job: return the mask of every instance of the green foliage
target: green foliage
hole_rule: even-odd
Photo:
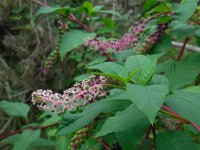
[[[172,132],[160,132],[157,136],[156,140],[157,148],[159,150],[169,150],[167,149],[174,150],[186,150],[188,149],[197,150],[197,147],[192,139],[185,134],[179,131],[176,131]]]
[[[87,38],[93,38],[97,35],[94,33],[89,33],[78,30],[73,30],[69,32],[65,32],[61,40],[60,50],[60,54],[63,59],[65,55],[65,54],[69,52],[73,49],[76,48],[84,43],[84,39]]]
[[[2,96],[4,100],[0,102],[0,110],[10,117],[6,120],[0,132],[7,132],[8,126],[15,125],[12,129],[21,129],[5,136],[1,136],[3,146],[9,144],[15,150],[42,149],[54,149],[63,150],[67,148],[75,150],[96,149],[120,149],[125,150],[146,149],[195,150],[199,148],[200,116],[200,53],[194,52],[199,50],[200,37],[199,14],[199,0],[182,0],[179,4],[169,1],[145,0],[141,7],[139,1],[134,7],[137,15],[132,15],[128,4],[124,3],[126,8],[122,9],[124,14],[115,10],[120,2],[116,1],[112,7],[96,5],[90,1],[70,1],[66,4],[63,0],[49,3],[50,7],[42,7],[32,16],[33,7],[31,4],[31,15],[27,17],[21,16],[25,8],[15,9],[8,13],[17,15],[11,17],[12,22],[25,20],[31,16],[31,19],[48,13],[47,19],[38,18],[35,22],[38,26],[44,20],[44,31],[41,30],[41,26],[36,27],[31,20],[31,24],[15,27],[10,30],[4,30],[7,22],[0,26],[0,33],[10,33],[13,37],[17,33],[11,30],[24,30],[24,26],[29,27],[30,34],[36,35],[35,41],[25,42],[28,46],[22,49],[20,43],[8,52],[19,47],[24,51],[23,57],[27,57],[26,67],[20,68],[24,61],[18,56],[23,52],[12,53],[10,58],[7,54],[0,55],[0,81],[0,92],[8,94]],[[52,72],[48,70],[50,74],[40,75],[41,65],[44,61],[43,58],[49,50],[54,48],[57,32],[52,28],[59,18],[59,30],[64,30],[57,47],[57,59],[55,66],[49,62],[52,67]],[[39,83],[28,88],[28,94],[15,93],[12,89],[14,84],[12,78],[20,75],[16,88],[25,77],[29,80],[37,78]],[[36,87],[51,88],[60,93],[36,92],[32,95],[36,104],[46,111],[36,111],[34,106],[29,109],[30,94]],[[102,49],[94,50],[97,44],[112,47],[113,51],[106,53]],[[57,109],[66,108],[66,112],[49,112],[45,106]],[[90,38],[94,48],[84,47],[84,41]],[[0,44],[6,49],[6,37],[0,36]],[[23,83],[23,90],[30,86],[34,81]],[[183,42],[177,49],[172,41]],[[44,52],[39,50],[42,43],[46,43]],[[10,70],[10,63],[19,65]],[[31,73],[32,78],[27,77],[23,72]],[[32,72],[31,68],[40,68],[36,72]],[[3,73],[9,70],[9,78]],[[20,102],[23,97],[27,103]],[[35,48],[26,52],[27,48]],[[75,81],[81,82],[73,86]],[[7,86],[1,90],[2,84]],[[97,75],[92,79],[91,74]],[[87,82],[87,77],[92,80]],[[125,46],[127,49],[119,49]],[[73,103],[78,106],[72,107]],[[45,39],[40,40],[44,35]],[[29,64],[34,63],[30,68]],[[4,123],[5,117],[1,120]],[[182,46],[189,43],[190,45]],[[22,119],[13,117],[21,117]]]
[[[136,71],[138,71],[136,75],[131,78],[131,82],[132,81],[137,84],[142,85],[146,85],[151,78],[155,70],[156,66],[155,62],[154,62],[149,58],[145,56],[141,55],[138,55],[129,57],[128,58],[125,63],[125,65],[128,71],[131,72],[138,70]]]
[[[3,100],[5,101],[1,101],[0,104],[0,110],[3,110],[7,114],[11,116],[17,116],[27,119],[27,115],[29,111],[29,109],[30,109],[28,105],[24,103],[15,102],[11,102],[7,101]]]
[[[130,103],[129,101],[123,101],[123,99],[121,100],[116,100],[118,101],[113,100],[107,101],[109,100],[102,100],[93,104],[87,106],[82,113],[78,114],[67,114],[63,115],[63,120],[64,120],[63,124],[63,128],[60,130],[59,130],[57,134],[60,135],[67,134],[78,130],[82,128],[90,123],[99,115],[104,112],[105,113],[122,110],[126,108]]]
[[[194,82],[195,78],[196,78],[200,71],[200,54],[194,53],[196,54],[192,54],[187,57],[183,58],[180,62],[177,62],[172,65],[168,71],[166,71],[166,77],[168,78],[170,85],[170,90],[175,90],[183,87],[189,85]]]
[[[180,91],[175,91],[174,94],[171,95],[166,98],[166,101],[165,101],[168,106],[179,114],[181,115],[188,120],[189,120],[199,125],[200,125],[200,120],[198,115],[196,114],[200,114],[200,94],[198,94],[190,92],[186,92],[182,90],[178,90]],[[187,108],[188,109],[183,109],[183,108]]]
[[[131,84],[127,85],[127,89],[129,92],[130,97],[132,102],[139,108],[139,110],[145,114],[149,120],[151,124],[153,124],[157,113],[164,102],[165,97],[168,92],[167,86],[165,85],[159,84],[161,85],[150,85],[146,86],[138,85],[129,85]]]
[[[19,137],[15,143],[14,142],[13,150],[24,150],[28,149],[33,142],[38,140],[38,139],[40,135],[40,130],[34,130],[36,131],[29,130],[27,130],[23,132]]]

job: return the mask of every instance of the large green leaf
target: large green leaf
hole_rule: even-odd
[[[198,27],[192,24],[188,25],[189,24],[176,20],[175,20],[171,22],[170,25],[172,28],[170,32],[180,40],[182,40],[187,37],[190,36],[194,35],[197,28]]]
[[[78,114],[65,114],[63,117],[63,128],[59,130],[57,134],[60,135],[62,135],[70,133],[78,130],[82,128],[92,122],[99,114],[104,112],[105,113],[109,112],[118,111],[125,109],[127,106],[131,104],[131,102],[130,101],[118,100],[101,100],[87,106],[82,113]]]
[[[172,11],[178,13],[180,13],[178,14],[180,15],[175,16],[177,19],[177,16],[178,16],[178,20],[179,19],[182,21],[186,22],[194,13],[196,9],[197,5],[199,1],[200,0],[181,0],[183,1],[179,4],[174,4],[172,8]]]
[[[65,135],[61,136],[57,136],[56,139],[56,149],[61,150],[66,150],[69,145],[70,145],[71,139],[70,135]]]
[[[93,4],[87,1],[85,3],[84,1],[83,7],[85,11],[88,15],[92,15],[90,14],[92,13],[94,8]]]
[[[45,119],[45,121],[40,125],[43,126],[47,126],[55,123],[60,121],[62,118],[61,117],[57,115],[54,115],[50,117],[51,118]]]
[[[143,55],[134,55],[136,56],[132,56],[128,57],[128,58],[125,63],[125,66],[130,73],[134,71],[138,71],[136,75],[132,77],[131,81],[132,80],[135,83],[143,85],[147,84],[147,83],[151,78],[154,72],[156,67],[156,63],[149,58]]]
[[[97,35],[94,33],[89,33],[79,30],[72,30],[69,32],[65,32],[61,40],[60,50],[60,54],[62,58],[64,57],[66,53],[79,46],[84,43],[84,39],[89,38],[93,38]]]
[[[157,113],[164,102],[165,97],[168,92],[168,88],[167,86],[163,84],[153,85],[144,86],[140,85],[128,84],[127,87],[127,89],[129,92],[130,97],[133,103],[134,104],[146,115],[152,125],[154,121]]]
[[[116,63],[112,62],[107,62],[103,63],[93,66],[88,67],[91,69],[96,69],[102,71],[104,73],[109,74],[116,75],[120,77],[125,81],[128,76],[128,72],[125,67]]]
[[[180,91],[177,91],[173,94],[167,97],[165,102],[170,108],[185,118],[199,125],[200,125],[200,116],[199,118],[200,112],[200,94],[193,93],[191,92],[187,92],[183,90],[178,90]]]
[[[36,13],[36,16],[43,14],[47,14],[51,13],[58,14],[65,14],[65,13],[70,11],[70,8],[68,7],[44,7],[40,8]]]
[[[55,142],[47,139],[42,138],[38,138],[38,139],[34,141],[31,145],[31,146],[36,147],[54,147],[55,146]]]
[[[115,132],[120,144],[124,148],[122,149],[129,150],[134,149],[138,141],[142,139],[146,130],[146,129],[149,125],[148,119],[145,116],[136,106],[132,105],[126,109],[120,112],[117,112],[115,116],[107,119],[100,130],[96,135],[97,136],[102,136]],[[129,145],[126,144],[131,144]]]
[[[178,131],[175,131],[171,132],[161,132],[157,134],[156,139],[156,144],[157,150],[197,150],[197,147],[192,139],[188,136],[182,132]]]
[[[158,13],[165,13],[170,11],[169,7],[164,3],[161,3],[161,4],[157,6],[147,13],[149,16],[149,14]]]
[[[17,116],[25,118],[27,118],[27,115],[30,109],[28,105],[24,103],[15,102],[11,102],[3,100],[3,101],[0,102],[0,110],[2,110],[8,114],[8,115],[13,116]]]
[[[190,86],[190,87],[183,89],[185,91],[195,93],[200,94],[200,86]]]
[[[189,85],[194,82],[195,79],[200,72],[200,54],[198,53],[194,53],[196,54],[192,54],[187,57],[183,58],[180,62],[178,62],[171,66],[171,67],[166,73],[166,77],[168,78],[170,85],[170,90],[175,90],[183,87],[187,85]]]
[[[33,142],[37,141],[40,136],[40,130],[25,130],[19,137],[17,141],[14,143],[13,150],[27,150]]]
[[[143,8],[145,13],[146,12],[151,8],[151,7],[157,3],[157,0],[145,0]]]

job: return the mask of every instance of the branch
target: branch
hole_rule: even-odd
[[[186,49],[196,52],[200,52],[200,48],[199,47],[188,44],[186,44],[185,49]],[[184,44],[179,42],[173,41],[172,40],[172,45],[175,47],[182,47],[183,45]]]
[[[188,44],[185,45],[185,49],[186,49],[196,52],[200,52],[200,48],[199,47]],[[179,42],[173,41],[172,40],[172,45],[175,47],[182,47],[183,45],[184,44]]]
[[[189,37],[185,38],[182,46],[179,52],[178,58],[177,59],[178,61],[181,60],[183,53],[185,49],[185,47],[188,41],[189,41]]]
[[[1,137],[0,136],[0,141],[5,139],[11,136],[16,134],[21,133],[26,130],[30,130],[43,129],[50,127],[56,126],[59,125],[59,122],[55,123],[50,125],[44,126],[30,127],[18,130],[12,132],[5,135]]]

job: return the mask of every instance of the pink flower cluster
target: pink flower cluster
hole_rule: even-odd
[[[107,41],[104,40],[104,41],[96,39],[85,39],[85,46],[88,46],[93,47],[97,50],[101,50],[105,53],[108,53],[113,50],[121,51],[121,50],[129,48],[130,44],[134,45],[138,42],[139,38],[138,38],[141,33],[142,35],[145,30],[144,25],[142,22],[137,22],[135,26],[131,27],[130,33],[126,33],[121,39],[110,41],[109,40]]]
[[[92,102],[101,97],[106,95],[106,91],[103,90],[103,86],[106,85],[106,77],[102,76],[96,77],[98,76],[91,75],[88,80],[83,80],[82,83],[76,83],[70,88],[65,90],[62,95],[58,93],[54,93],[50,90],[38,90],[32,93],[32,100],[31,100],[34,105],[37,104],[37,106],[41,109],[48,110],[52,111],[57,110],[60,112],[64,112],[66,110],[73,110],[80,106],[84,106],[88,103]]]

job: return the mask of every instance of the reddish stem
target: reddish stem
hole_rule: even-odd
[[[181,60],[182,56],[184,52],[185,48],[186,45],[189,40],[189,37],[185,38],[185,39],[181,48],[179,52],[179,54],[177,60],[177,61]]]
[[[80,25],[78,26],[80,26],[86,30],[87,32],[91,32],[91,29],[86,25],[85,25],[78,20],[75,15],[71,14],[68,16],[68,18],[69,20],[78,24]]]
[[[102,138],[98,138],[97,141],[102,145],[105,150],[111,150],[108,144],[106,143],[105,142]]]
[[[190,124],[198,130],[199,133],[200,131],[200,126],[199,126],[193,122],[190,121],[186,119],[174,111],[168,107],[164,105],[163,104],[162,109],[163,109],[175,115],[175,116],[179,116],[177,117],[182,118],[182,120]]]
[[[50,127],[51,127],[59,125],[59,122],[49,125],[45,126],[29,127],[24,129],[17,130],[13,132],[7,134],[1,137],[0,136],[0,141],[3,140],[4,140],[4,139],[16,134],[21,133],[26,130],[30,130],[43,129]]]

